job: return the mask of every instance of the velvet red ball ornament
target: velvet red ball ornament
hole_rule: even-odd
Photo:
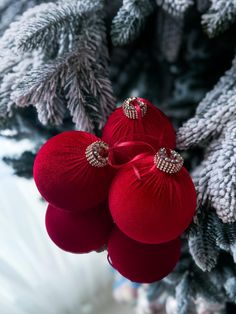
[[[151,155],[141,159],[138,159],[124,166],[116,175],[111,186],[109,196],[109,206],[114,221],[123,232],[132,239],[145,243],[156,244],[169,241],[181,235],[191,222],[196,208],[196,192],[191,178],[186,169],[182,167],[183,163],[182,157],[176,152],[162,148],[155,156]]]
[[[156,148],[162,147],[163,146],[171,148],[175,148],[176,136],[173,127],[168,118],[158,109],[147,100],[142,98],[132,97],[126,100],[121,107],[117,108],[110,116],[103,130],[102,139],[109,144],[113,145],[119,142],[136,140],[148,142]]]
[[[125,277],[132,281],[140,283],[151,283],[160,280],[169,274],[174,268],[179,260],[181,244],[179,238],[163,244],[143,244],[129,238],[121,232],[118,228],[114,228],[108,242],[108,257],[110,262],[113,267]]]
[[[113,223],[108,209],[106,205],[103,205],[98,208],[88,211],[90,212],[83,213],[71,211],[67,211],[56,208],[51,205],[49,205],[47,209],[45,220],[47,232],[52,241],[63,250],[74,253],[86,253],[103,248],[107,244],[109,236],[113,226]]]
[[[50,139],[42,146],[35,159],[33,173],[35,182],[41,195],[50,203],[54,206],[63,209],[79,211],[84,211],[95,207],[99,204],[107,200],[110,184],[113,177],[114,171],[108,164],[108,146],[94,135],[80,131],[64,132]]]

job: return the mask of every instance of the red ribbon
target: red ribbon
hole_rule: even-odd
[[[137,168],[133,165],[132,165],[135,161],[140,160],[148,156],[150,156],[150,154],[155,154],[157,150],[150,144],[142,141],[123,141],[125,142],[120,142],[116,144],[109,148],[109,156],[108,154],[109,165],[114,168],[119,169],[124,166],[130,164],[133,168],[135,174],[139,180],[141,180],[141,176]],[[143,150],[139,153],[126,162],[117,164],[116,161],[115,154],[115,150],[118,154],[120,150],[120,149],[125,148],[135,148],[135,146],[143,146]],[[156,168],[154,164],[154,168],[153,166],[150,171],[152,171]],[[149,152],[146,151],[149,150]]]

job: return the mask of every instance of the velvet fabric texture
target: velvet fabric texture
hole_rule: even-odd
[[[74,253],[86,253],[99,250],[103,248],[107,245],[108,239],[113,226],[113,222],[106,204],[91,210],[89,212],[83,213],[71,211],[66,211],[56,208],[51,205],[49,205],[47,209],[45,220],[46,228],[49,236],[54,243],[63,250]]]
[[[129,238],[117,228],[114,228],[108,242],[108,257],[109,261],[113,267],[125,277],[132,281],[140,283],[151,283],[160,280],[169,274],[174,268],[179,260],[181,245],[179,238],[166,243],[157,245],[140,243]]]
[[[114,221],[121,230],[128,236],[133,239],[144,243],[157,244],[169,241],[181,235],[191,222],[196,208],[196,192],[190,176],[183,166],[179,172],[173,174],[169,174],[157,169],[154,163],[153,154],[144,158],[128,164],[119,170],[112,183],[109,194],[109,206]]]
[[[91,208],[95,208],[99,204],[107,200],[110,184],[114,174],[114,170],[109,165],[99,168],[92,166],[87,160],[85,153],[87,146],[94,142],[100,140],[96,136],[82,131],[68,131],[60,134],[50,139],[42,146],[35,159],[33,173],[35,182],[40,193],[46,200],[54,206],[66,210],[81,211],[85,211]]]
[[[147,112],[144,116],[137,119],[131,119],[126,116],[123,111],[122,107],[117,108],[110,116],[103,130],[102,139],[110,145],[114,145],[120,142],[137,140],[140,141],[144,141],[150,144],[157,149],[163,146],[169,148],[175,148],[176,141],[176,137],[174,129],[168,118],[157,108],[147,100],[142,98],[136,98],[142,101],[147,105]]]

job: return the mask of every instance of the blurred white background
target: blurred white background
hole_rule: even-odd
[[[116,304],[112,297],[112,272],[107,262],[105,253],[92,253],[84,255],[76,255],[63,252],[52,243],[46,233],[44,225],[44,216],[47,204],[42,201],[32,180],[23,179],[13,175],[13,170],[0,160],[0,314],[103,314],[134,313],[130,307]],[[30,148],[30,142],[26,140],[14,142],[0,137],[0,155],[16,154]]]

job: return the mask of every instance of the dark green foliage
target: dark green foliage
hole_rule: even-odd
[[[32,172],[34,160],[36,154],[35,154],[30,151],[26,151],[19,157],[4,157],[3,160],[5,162],[13,168],[15,174],[21,177],[30,178],[32,177]]]

